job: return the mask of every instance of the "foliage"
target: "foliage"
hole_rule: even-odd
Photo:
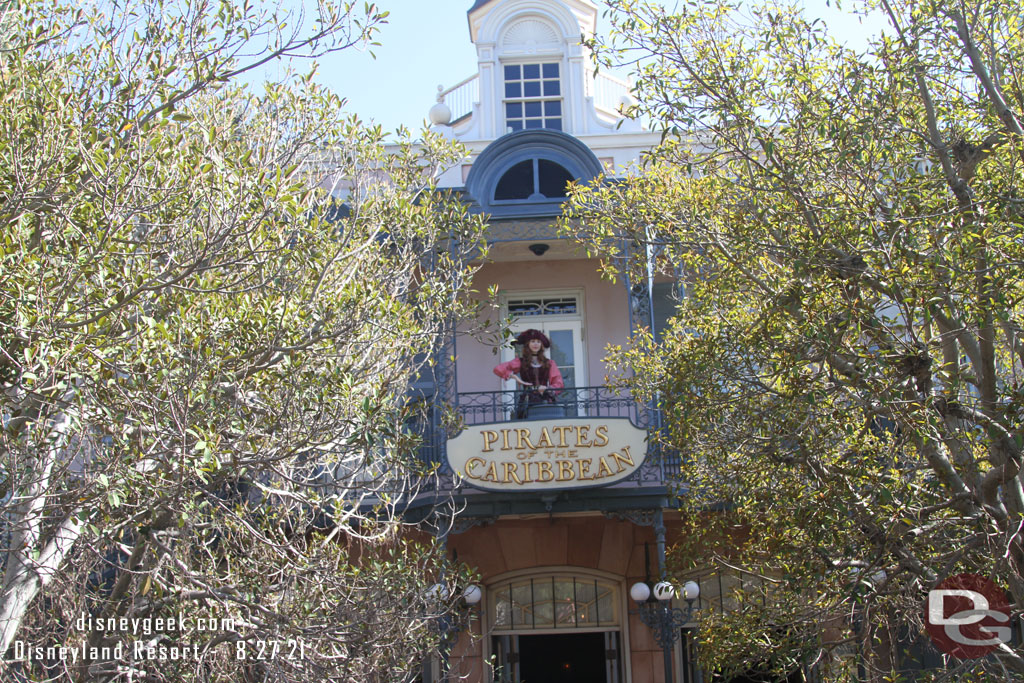
[[[1008,589],[1015,618],[1024,610],[1021,450],[1024,443],[1024,193],[1024,73],[1024,36],[1018,4],[998,1],[867,3],[889,21],[884,33],[862,54],[834,42],[823,24],[782,5],[734,6],[714,0],[687,2],[673,13],[653,3],[611,0],[612,39],[595,47],[603,61],[635,65],[637,104],[633,112],[665,127],[665,139],[640,173],[618,184],[576,189],[565,227],[615,266],[645,270],[648,264],[625,256],[654,251],[656,271],[675,278],[684,292],[668,330],[638,336],[622,359],[635,392],[659,401],[666,417],[665,445],[685,455],[686,513],[716,508],[677,549],[677,557],[711,564],[722,560],[773,579],[756,607],[702,625],[705,664],[725,670],[770,663],[781,674],[799,663],[837,672],[842,656],[861,651],[868,673],[894,676],[911,664],[905,651],[921,631],[926,591],[948,576],[973,571]],[[959,664],[943,676],[1019,677],[1024,661],[1019,648],[1003,645],[995,656]],[[738,546],[715,542],[739,529],[751,540]]]
[[[4,663],[3,680],[51,676],[79,680],[237,680],[241,669],[252,680],[390,680],[402,678],[441,637],[434,625],[452,604],[427,603],[422,589],[453,568],[436,548],[399,541],[401,509],[432,470],[417,458],[416,414],[406,398],[408,382],[434,350],[436,338],[469,311],[456,303],[470,275],[463,254],[478,248],[482,225],[457,201],[435,190],[433,178],[463,154],[432,135],[386,148],[383,133],[341,113],[342,100],[304,76],[267,84],[259,94],[236,82],[275,57],[318,54],[368,43],[387,15],[370,4],[318,3],[315,17],[260,3],[148,0],[72,5],[28,0],[1,5],[0,63],[0,477],[6,562],[0,608],[1,646],[131,647],[144,637],[134,630],[81,630],[74,625],[81,616],[155,618],[185,613],[191,626],[145,636],[151,644],[198,647],[199,655],[184,662],[129,660],[100,651],[71,662]],[[303,642],[301,662],[282,655],[236,659],[237,648],[277,639]],[[232,627],[202,632],[195,618],[231,618]]]

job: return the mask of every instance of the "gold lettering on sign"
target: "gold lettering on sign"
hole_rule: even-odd
[[[465,468],[467,478],[475,479],[479,477],[473,473],[475,469],[478,465],[485,465],[486,461],[478,457],[474,457],[467,461]]]
[[[635,464],[629,451],[629,447],[626,446],[622,449],[625,455],[621,455],[617,452],[613,452],[611,456],[615,461],[619,468],[619,473],[627,469],[623,463],[627,464],[632,467]]]
[[[527,423],[514,426],[487,425],[449,441],[449,463],[468,480],[483,488],[502,490],[558,488],[565,486],[595,486],[622,480],[630,475],[645,458],[642,452],[638,457],[633,454],[644,448],[644,433],[623,418],[611,418],[602,421],[580,419],[553,423]]]
[[[498,433],[494,431],[488,430],[484,430],[482,434],[484,441],[484,448],[481,450],[484,452],[489,452],[493,450],[491,446],[498,438]]]
[[[577,461],[578,474],[577,478],[581,480],[586,480],[594,478],[589,475],[590,463],[592,462],[588,459],[582,459]]]
[[[524,440],[526,445],[525,448],[529,448],[531,450],[535,450],[538,448],[532,444],[529,439],[530,433],[530,429],[516,429],[517,443],[516,448],[520,449],[524,448]]]

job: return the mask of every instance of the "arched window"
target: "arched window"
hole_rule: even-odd
[[[596,680],[619,683],[623,680],[624,607],[618,579],[577,568],[546,572],[542,570],[527,577],[518,572],[488,585],[488,619],[495,662],[511,681],[560,680]]]
[[[495,187],[493,201],[534,201],[546,199],[558,199],[566,197],[568,184],[574,179],[571,173],[561,165],[548,159],[534,157],[514,164],[501,176]]]
[[[501,583],[490,588],[492,624],[494,631],[527,631],[537,629],[618,627],[620,623],[617,586],[609,581],[589,577],[565,575],[550,575],[522,579]]]
[[[479,210],[500,218],[546,216],[558,215],[570,181],[586,183],[599,176],[602,170],[601,164],[586,145],[564,132],[544,129],[520,131],[503,136],[484,149],[474,162],[466,180],[466,191],[477,204]]]

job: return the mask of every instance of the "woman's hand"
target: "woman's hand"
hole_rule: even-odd
[[[545,385],[540,385],[536,387],[537,391],[542,393],[547,390],[548,387]]]
[[[528,387],[532,385],[524,381],[517,375],[514,374],[511,376],[519,385]]]

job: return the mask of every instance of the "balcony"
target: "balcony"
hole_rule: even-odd
[[[469,425],[510,421],[520,419],[531,419],[556,417],[552,411],[542,413],[539,409],[551,407],[561,413],[557,417],[583,417],[628,418],[636,426],[647,430],[655,423],[653,412],[646,405],[636,401],[627,393],[621,393],[614,389],[602,386],[576,387],[559,390],[554,405],[537,404],[526,418],[516,418],[516,404],[521,394],[517,391],[468,392],[459,394],[458,412],[465,424]]]
[[[480,101],[479,88],[479,74],[473,74],[450,88],[444,89],[439,86],[437,100],[447,105],[451,113],[451,125],[455,125],[472,114],[474,105]]]
[[[479,425],[540,425],[552,420],[569,419],[586,420],[627,419],[632,426],[646,431],[648,436],[661,428],[660,412],[636,400],[626,392],[605,386],[571,387],[559,390],[554,404],[541,403],[530,406],[522,418],[523,409],[516,406],[521,394],[517,391],[468,392],[458,394],[458,404],[451,407],[457,425],[447,434],[441,426],[441,408],[433,408],[433,425],[425,425],[420,431],[423,438],[420,454],[423,461],[439,465],[438,490],[449,490],[459,487],[460,483],[450,470],[446,456],[447,440],[458,435],[462,429]],[[626,479],[615,483],[612,488],[635,487],[662,487],[678,481],[681,465],[679,453],[666,453],[655,443],[649,443],[643,464]]]

